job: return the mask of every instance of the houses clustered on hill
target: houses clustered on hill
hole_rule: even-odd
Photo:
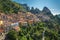
[[[19,31],[20,30],[19,25],[20,22],[21,24],[22,25],[27,26],[28,23],[33,24],[33,22],[41,21],[37,18],[37,17],[29,12],[25,13],[27,12],[18,12],[18,14],[12,13],[14,14],[8,14],[0,13],[0,33],[4,32],[8,32],[8,31],[13,29],[17,31]]]

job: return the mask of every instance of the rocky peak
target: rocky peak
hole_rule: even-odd
[[[38,15],[41,11],[37,8],[35,9],[35,13],[38,13]]]
[[[42,11],[45,12],[50,12],[51,14],[51,11],[46,7],[44,7]]]
[[[33,6],[30,11],[30,12],[35,14],[39,14],[41,11],[37,8],[33,9],[35,8]]]
[[[49,16],[53,16],[53,15],[50,10],[46,7],[44,7],[42,11],[42,13]]]

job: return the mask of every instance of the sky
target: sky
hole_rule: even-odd
[[[51,11],[53,15],[60,14],[60,0],[12,0],[14,1],[22,4],[26,4],[30,7],[39,8],[41,10],[44,8],[42,7],[46,7],[45,6],[49,8]]]

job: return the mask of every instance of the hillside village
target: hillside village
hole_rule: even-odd
[[[34,15],[29,12],[25,13],[26,12],[18,12],[18,14],[7,14],[7,15],[3,13],[0,13],[0,33],[4,32],[8,32],[10,30],[15,29],[17,32],[19,29],[19,23],[21,23],[21,25],[27,26],[28,22],[29,24],[33,24],[33,22],[39,22],[40,20]]]

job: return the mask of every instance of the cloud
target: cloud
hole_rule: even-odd
[[[60,14],[60,10],[54,9],[50,9],[53,15],[57,15]]]
[[[60,12],[56,13],[53,13],[53,15],[57,15],[60,14]]]

